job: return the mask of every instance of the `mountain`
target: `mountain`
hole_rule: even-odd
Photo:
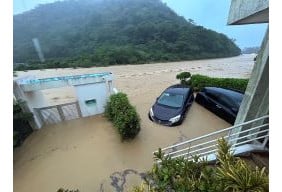
[[[260,49],[261,48],[257,46],[255,47],[247,47],[242,50],[242,54],[252,54],[253,53],[258,54],[258,53]]]
[[[62,67],[84,67],[123,64],[147,63],[165,61],[173,61],[223,57],[235,56],[240,54],[241,50],[236,46],[234,42],[225,35],[194,24],[193,20],[188,20],[178,15],[172,10],[159,0],[67,0],[48,4],[40,5],[34,9],[14,16],[13,20],[14,32],[13,34],[14,64],[21,63],[25,63],[22,65],[18,65],[17,69],[53,68]],[[40,47],[46,61],[41,63],[33,43],[35,38],[39,41]]]

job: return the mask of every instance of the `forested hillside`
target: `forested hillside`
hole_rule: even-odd
[[[145,63],[186,60],[206,58],[225,57],[240,55],[241,50],[227,36],[194,24],[192,20],[188,20],[179,16],[163,3],[159,0],[68,0],[42,5],[30,11],[20,14],[14,16],[14,63],[26,63],[17,67],[18,70],[23,69],[73,67],[105,66],[105,65]],[[37,38],[40,42],[41,48],[45,58],[45,62],[40,62],[32,41],[33,38]]]

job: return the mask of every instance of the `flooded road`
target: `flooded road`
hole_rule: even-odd
[[[22,147],[18,148],[14,151],[14,192],[26,192],[37,191],[46,192],[55,191],[61,187],[72,189],[79,189],[84,192],[99,191],[121,191],[119,189],[139,183],[142,174],[152,167],[153,159],[152,152],[159,147],[163,147],[183,140],[184,139],[191,138],[220,129],[230,126],[229,124],[218,118],[194,102],[184,122],[181,126],[172,128],[159,125],[152,123],[147,117],[147,110],[138,109],[142,120],[142,127],[140,133],[134,140],[126,142],[121,142],[118,134],[112,125],[103,116],[103,115],[68,121],[58,124],[46,127],[32,134],[24,143]],[[123,186],[122,176],[126,173],[126,169],[129,173],[124,179],[132,178],[130,183],[126,182]]]
[[[54,125],[49,125],[34,133],[24,142],[22,146],[14,150],[14,192],[55,192],[61,187],[72,189],[78,189],[82,192],[105,191],[127,191],[133,185],[138,185],[143,174],[151,168],[153,163],[153,157],[152,152],[160,147],[164,147],[186,139],[192,138],[231,126],[229,124],[194,102],[182,125],[177,127],[165,127],[152,122],[147,118],[148,111],[156,98],[166,87],[178,82],[175,78],[176,74],[183,70],[212,76],[229,77],[249,77],[253,64],[253,55],[245,55],[238,57],[220,59],[204,60],[158,64],[118,66],[98,68],[78,69],[66,69],[20,72],[19,76],[35,74],[39,78],[45,77],[111,71],[115,77],[115,85],[117,89],[128,94],[131,103],[135,106],[141,118],[141,130],[139,134],[133,141],[121,142],[118,134],[112,125],[103,115],[67,121]],[[50,104],[64,103],[76,100],[72,88],[44,90],[44,93]]]

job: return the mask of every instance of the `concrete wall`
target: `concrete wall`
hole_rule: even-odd
[[[238,124],[269,114],[269,32],[268,28],[265,35],[261,47],[261,48],[257,57],[247,88],[236,119],[234,124]],[[232,0],[229,15],[228,24],[244,24],[257,23],[268,22],[268,15],[269,9],[268,0]],[[242,126],[235,129],[232,133],[238,133],[244,130],[248,130],[249,128],[263,124],[263,121],[261,121],[249,126]],[[241,142],[239,141],[235,141],[231,143]],[[267,141],[268,137],[264,140]],[[249,134],[247,132],[243,134]]]
[[[27,78],[19,80],[18,83],[23,91],[27,92],[28,91],[35,91],[47,89],[63,87],[68,86],[72,86],[88,84],[100,82],[107,80],[108,81],[112,80],[112,76],[111,73],[107,72],[105,73],[88,74],[82,75],[65,76],[61,77],[54,77],[41,79],[31,78]]]
[[[47,106],[47,103],[44,96],[41,91],[38,91],[24,92],[21,88],[17,81],[14,81],[14,95],[17,100],[21,100],[25,101],[25,111],[30,112],[34,114],[34,126],[32,121],[31,123],[33,129],[38,129],[42,127],[43,125],[43,123],[40,118],[36,111],[35,112],[34,108],[38,108]]]
[[[75,86],[75,90],[79,104],[81,110],[82,116],[83,117],[85,117],[103,113],[104,112],[106,103],[108,98],[111,93],[109,90],[109,86],[108,82],[105,81],[105,82],[90,84]]]
[[[262,44],[261,49],[257,57],[247,88],[245,92],[244,98],[241,104],[238,115],[236,119],[235,124],[243,122],[268,114],[269,108],[269,48],[268,31],[267,31]]]
[[[269,22],[269,1],[267,0],[232,0],[229,13],[228,23],[229,25],[234,24],[238,25],[239,24],[244,24],[261,23],[265,23]]]

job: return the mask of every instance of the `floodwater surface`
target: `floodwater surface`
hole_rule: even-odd
[[[71,189],[78,189],[82,192],[107,191],[128,191],[134,185],[139,185],[145,172],[151,169],[153,162],[152,152],[158,149],[179,142],[231,126],[221,119],[194,102],[191,107],[182,125],[175,127],[166,127],[151,122],[148,118],[148,112],[155,100],[166,87],[178,82],[175,78],[176,74],[182,71],[189,71],[193,74],[197,73],[219,77],[249,77],[253,66],[253,55],[242,55],[238,57],[218,59],[191,61],[156,64],[135,65],[80,69],[57,69],[38,71],[18,72],[19,77],[33,74],[41,78],[46,77],[112,71],[115,77],[114,84],[117,89],[128,94],[130,101],[136,108],[141,118],[141,130],[137,137],[130,141],[122,142],[117,132],[110,122],[102,115],[72,120],[46,126],[30,135],[21,147],[14,149],[14,192],[55,192],[61,187]],[[44,94],[50,105],[75,101],[75,94],[72,88],[44,90]]]

